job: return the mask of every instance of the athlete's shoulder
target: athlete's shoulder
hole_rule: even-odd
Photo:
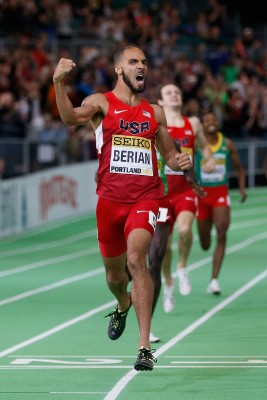
[[[155,119],[160,123],[164,123],[162,124],[167,125],[166,117],[164,111],[162,107],[157,104],[151,103],[149,103],[153,109],[154,111]]]
[[[222,134],[223,139],[225,142],[228,149],[231,150],[234,148],[235,148],[234,142],[228,137],[227,137]]]
[[[96,93],[86,97],[83,101],[81,105],[81,107],[83,107],[86,111],[88,108],[88,112],[91,112],[92,109],[96,111],[94,113],[92,116],[91,121],[93,129],[95,130],[102,121],[107,113],[108,112],[109,104],[107,99],[104,94],[100,93]]]
[[[201,121],[200,120],[198,116],[189,116],[191,117],[187,117],[187,121],[189,121],[189,123],[190,123],[193,130],[195,134],[199,134],[198,133],[202,127]]]
[[[193,115],[189,117],[188,116],[188,120],[189,120],[191,124],[194,123],[201,124],[200,118],[198,116],[194,115]]]
[[[108,100],[107,99],[105,95],[105,94],[100,93],[96,93],[91,95],[90,95],[85,98],[82,102],[82,106],[91,105],[100,105]]]

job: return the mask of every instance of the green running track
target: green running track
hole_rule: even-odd
[[[108,320],[104,318],[116,304],[106,285],[104,270],[97,246],[95,214],[87,214],[55,223],[14,236],[3,239],[0,243],[0,400],[7,400],[171,400],[267,400],[267,188],[249,189],[247,202],[240,205],[238,191],[231,190],[232,210],[232,221],[228,236],[227,251],[220,277],[222,295],[217,297],[206,293],[211,271],[211,251],[205,252],[201,251],[194,224],[194,242],[189,261],[189,268],[193,291],[190,296],[181,297],[176,284],[176,306],[172,313],[164,314],[161,297],[153,320],[152,331],[163,340],[154,346],[158,362],[152,372],[137,372],[132,368],[136,358],[139,335],[134,309],[130,311],[125,332],[118,341],[110,341],[107,336]],[[178,252],[174,241],[173,272],[177,261]]]

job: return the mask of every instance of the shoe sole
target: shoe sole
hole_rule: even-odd
[[[151,371],[153,370],[153,366],[149,365],[146,365],[142,363],[138,363],[134,365],[135,370],[140,371]]]
[[[160,338],[156,338],[158,339],[150,340],[148,341],[151,343],[159,343],[160,342]]]
[[[175,307],[176,305],[174,300],[173,302],[169,302],[166,307],[165,302],[163,302],[163,308],[165,313],[168,313],[172,312],[172,311]]]
[[[212,294],[216,296],[219,296],[221,293],[221,291],[213,291],[209,289],[207,291],[208,294]]]
[[[192,287],[191,286],[186,289],[188,290],[183,290],[179,285],[179,292],[182,296],[186,296],[190,295],[192,291]]]

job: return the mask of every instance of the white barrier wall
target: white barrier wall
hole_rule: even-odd
[[[84,212],[94,212],[96,206],[97,196],[95,192],[96,188],[95,178],[95,174],[98,167],[98,160],[85,163],[50,169],[43,172],[36,173],[23,177],[4,181],[0,181],[0,237],[18,233],[30,228],[36,227],[45,223]]]

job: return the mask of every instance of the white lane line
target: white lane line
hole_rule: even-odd
[[[89,272],[77,275],[73,277],[64,279],[60,281],[35,289],[27,291],[23,293],[7,298],[3,300],[0,300],[0,306],[1,306],[30,297],[37,294],[43,293],[50,290],[61,287],[65,285],[71,284],[75,282],[95,276],[104,273],[105,269],[102,267]]]
[[[255,242],[262,240],[267,239],[267,232],[264,232],[259,234],[245,240],[241,242],[226,249],[226,253],[227,255],[235,252],[247,247]],[[206,264],[211,262],[212,260],[212,256],[209,256],[192,264],[188,266],[188,270],[191,271],[197,269]],[[175,271],[174,276],[176,273]]]
[[[97,238],[97,229],[92,229],[87,232],[82,233],[77,235],[74,235],[64,239],[51,242],[47,242],[40,244],[30,246],[26,246],[22,248],[15,250],[14,249],[2,251],[0,249],[0,258],[8,257],[12,257],[20,254],[24,254],[31,253],[35,251],[43,250],[53,248],[80,240],[80,239],[84,239],[95,236]],[[261,216],[267,213],[267,207],[262,207],[260,208],[259,207],[255,208],[232,212],[233,217],[239,217],[251,215],[259,215]],[[237,226],[243,223],[245,227],[251,225],[245,225],[250,223],[254,226],[253,224],[257,225],[258,224],[265,224],[260,218],[257,220],[247,221],[240,223],[232,223],[230,229],[241,229]]]
[[[40,268],[45,266],[63,262],[69,261],[73,259],[90,255],[99,252],[99,248],[97,247],[98,248],[93,248],[87,249],[62,256],[51,258],[49,259],[36,262],[22,266],[10,269],[5,270],[0,272],[0,277],[8,276],[11,275],[27,271],[34,269]]]
[[[98,254],[100,248],[96,247],[90,249],[63,256],[45,260],[10,269],[4,270],[0,272],[0,277],[8,276],[13,274],[20,273],[48,265],[59,262],[68,261],[68,259],[73,259],[73,258],[86,256],[90,254]],[[239,223],[231,223],[231,230],[241,229],[254,226],[265,225],[267,224],[267,219],[258,219]],[[177,247],[177,243],[172,244],[172,248],[174,251]],[[198,235],[194,235],[194,242],[198,242]],[[210,258],[209,260],[206,262],[210,262]],[[49,246],[46,248],[49,249]],[[64,257],[63,259],[60,257]]]
[[[227,364],[225,365],[232,364],[240,364],[244,365],[248,364],[252,364],[254,365],[255,363],[260,364],[267,364],[267,361],[265,360],[256,360],[258,361],[252,360],[249,360],[245,361],[173,361],[170,363],[175,364],[182,364],[182,365],[186,364],[190,364],[194,365],[199,364]]]
[[[238,298],[257,284],[267,277],[267,269],[258,275],[237,291],[214,307],[200,318],[190,325],[184,330],[170,340],[156,351],[155,356],[158,357],[164,353],[198,328],[220,311],[222,310]],[[115,400],[123,390],[125,387],[139,372],[133,369],[120,379],[110,391],[104,399],[105,400]],[[220,365],[219,368],[223,368]]]
[[[106,394],[106,392],[57,392],[53,391],[55,392],[47,392],[50,394]]]
[[[108,308],[110,308],[117,304],[117,302],[115,301],[111,301],[101,306],[87,312],[55,327],[34,337],[24,341],[7,349],[0,352],[0,358],[5,356],[15,351],[19,350],[39,341],[48,337],[82,321]]]
[[[96,238],[97,233],[96,229],[81,233],[76,235],[70,236],[64,239],[58,240],[51,242],[45,242],[41,244],[23,247],[24,248],[14,249],[3,251],[0,252],[0,258],[11,256],[16,256],[20,254],[25,254],[48,249],[54,248],[60,246],[65,246],[76,241],[78,241],[82,239],[86,239],[90,237],[94,237]]]
[[[196,355],[192,356],[188,355],[172,355],[170,356],[166,355],[165,357],[166,359],[170,358],[174,359],[181,358],[190,359],[188,358],[199,359],[216,359],[221,358],[219,359],[236,358],[241,359],[245,358],[250,360],[251,359],[255,359],[259,358],[261,360],[254,360],[256,361],[260,361],[264,358],[267,358],[267,355],[233,355],[229,356],[221,355],[208,356],[202,355],[203,356]],[[84,359],[91,359],[89,360],[99,359],[102,361],[103,357],[105,360],[107,356],[99,355],[85,355],[81,356],[73,355],[42,355],[42,359],[54,359],[52,358],[61,359],[67,358]],[[15,354],[17,355],[9,355],[9,358],[22,358],[26,360],[28,359],[41,357],[39,355],[21,355]],[[135,356],[121,355],[108,355],[108,359],[116,358],[124,359],[126,358],[135,359]]]
[[[92,394],[97,394],[97,395],[101,394],[105,394],[108,392],[58,392],[52,391],[54,392],[42,391],[0,391],[0,394],[36,394],[34,395],[43,394],[71,394],[80,395],[87,394],[85,395]]]
[[[107,365],[99,366],[40,366],[0,366],[0,370],[24,370],[22,371],[29,370],[76,370],[83,369],[81,370],[92,369],[102,369],[100,370],[109,369],[113,369],[122,370],[126,369],[131,371],[133,367],[131,363],[131,365],[117,366],[105,366]],[[254,369],[256,368],[267,369],[267,365],[256,365],[252,364],[250,365],[165,365],[159,366],[161,365],[157,365],[153,368],[158,369],[217,369]]]
[[[53,391],[55,392],[47,392],[50,394],[73,394],[78,395],[83,394],[81,395],[86,394],[94,394],[98,395],[101,394],[105,394],[108,392],[57,392]]]
[[[265,225],[267,224],[267,220],[265,217],[265,219],[261,217],[261,218],[248,221],[247,220],[243,222],[236,222],[231,224],[230,227],[230,231],[235,230],[241,229],[244,228],[257,226],[261,225]]]
[[[233,355],[230,356],[226,355],[214,355],[204,356],[206,355],[198,356],[200,355],[192,356],[188,355],[184,356],[177,356],[171,355],[173,356],[165,356],[165,358],[187,358],[185,359],[193,358],[198,359],[196,358],[203,359],[201,358],[205,359],[224,358],[238,358],[242,359],[243,358],[252,359],[261,358],[259,359],[266,358],[267,358],[267,356],[265,355],[260,355],[262,356],[256,355]],[[25,357],[36,357],[34,356],[22,356]],[[16,356],[10,356],[10,358],[14,357],[18,357]],[[66,357],[64,356],[59,356],[62,357]],[[68,357],[70,356],[65,356]]]
[[[258,219],[254,219],[254,220],[236,223],[232,223],[230,226],[230,231],[242,229],[256,226],[265,225],[267,224],[267,219],[264,219],[260,218]],[[197,233],[195,235],[194,233],[193,241],[194,243],[199,242],[199,237]],[[212,229],[212,236],[216,236],[216,232],[214,226]],[[176,242],[172,244],[172,248],[174,251],[177,247],[177,244]]]
[[[266,206],[262,206],[262,207],[257,206],[257,207],[242,209],[244,210],[235,210],[234,212],[232,208],[231,210],[231,214],[233,218],[240,217],[245,217],[248,215],[256,215],[262,213],[264,214],[265,213],[267,209]]]
[[[157,351],[155,355],[159,356],[200,326],[214,315],[256,284],[267,276],[267,269],[261,274],[259,275],[244,286],[215,307],[175,337],[168,342]],[[93,315],[115,305],[117,301],[113,301],[79,316],[45,332],[21,343],[11,347],[1,352],[0,353],[0,357],[3,357],[20,349],[28,346],[49,336],[92,316]],[[105,400],[115,400],[114,394],[118,395],[128,383],[138,372],[132,369],[126,376],[121,379],[109,393]]]
[[[22,299],[57,288],[84,279],[86,279],[105,272],[104,266],[91,271],[87,273],[81,274],[56,282],[52,284],[48,285],[19,294],[6,299],[0,300],[0,306],[13,302],[18,301]],[[264,232],[248,239],[244,241],[230,247],[226,250],[226,254],[230,254],[240,250],[245,247],[250,245],[257,241],[262,240],[267,238],[267,232]],[[191,271],[199,268],[211,262],[213,256],[209,256],[188,266],[188,270]],[[7,273],[15,270],[14,269],[10,271],[7,269]],[[176,271],[173,274],[174,278],[176,275]]]
[[[40,235],[48,231],[51,231],[55,229],[59,229],[66,225],[74,224],[82,220],[91,219],[96,217],[94,212],[86,213],[70,217],[66,220],[59,220],[47,223],[45,226],[31,228],[29,231],[27,231],[12,235],[12,237],[5,237],[1,238],[1,245],[12,243],[20,240],[24,240],[29,237]],[[248,188],[247,191],[248,195],[248,199],[247,204],[250,199],[257,203],[266,203],[266,188],[251,188],[253,189]],[[240,194],[235,190],[230,190],[230,197],[236,200],[240,198]],[[231,211],[235,214],[235,210]],[[241,211],[242,214],[246,211]],[[249,214],[249,209],[247,209]],[[243,205],[246,206],[246,203]]]
[[[81,220],[84,222],[85,220],[94,218],[95,220],[95,213],[83,213],[85,214],[77,215],[73,216],[63,220],[63,219],[51,222],[49,222],[45,225],[40,226],[31,228],[30,227],[28,231],[21,232],[17,234],[13,234],[10,238],[9,236],[5,237],[1,237],[1,245],[5,245],[8,244],[22,240],[24,240],[33,236],[35,237],[38,235],[42,235],[43,233],[57,229],[61,229],[63,227],[67,225],[76,224]]]

